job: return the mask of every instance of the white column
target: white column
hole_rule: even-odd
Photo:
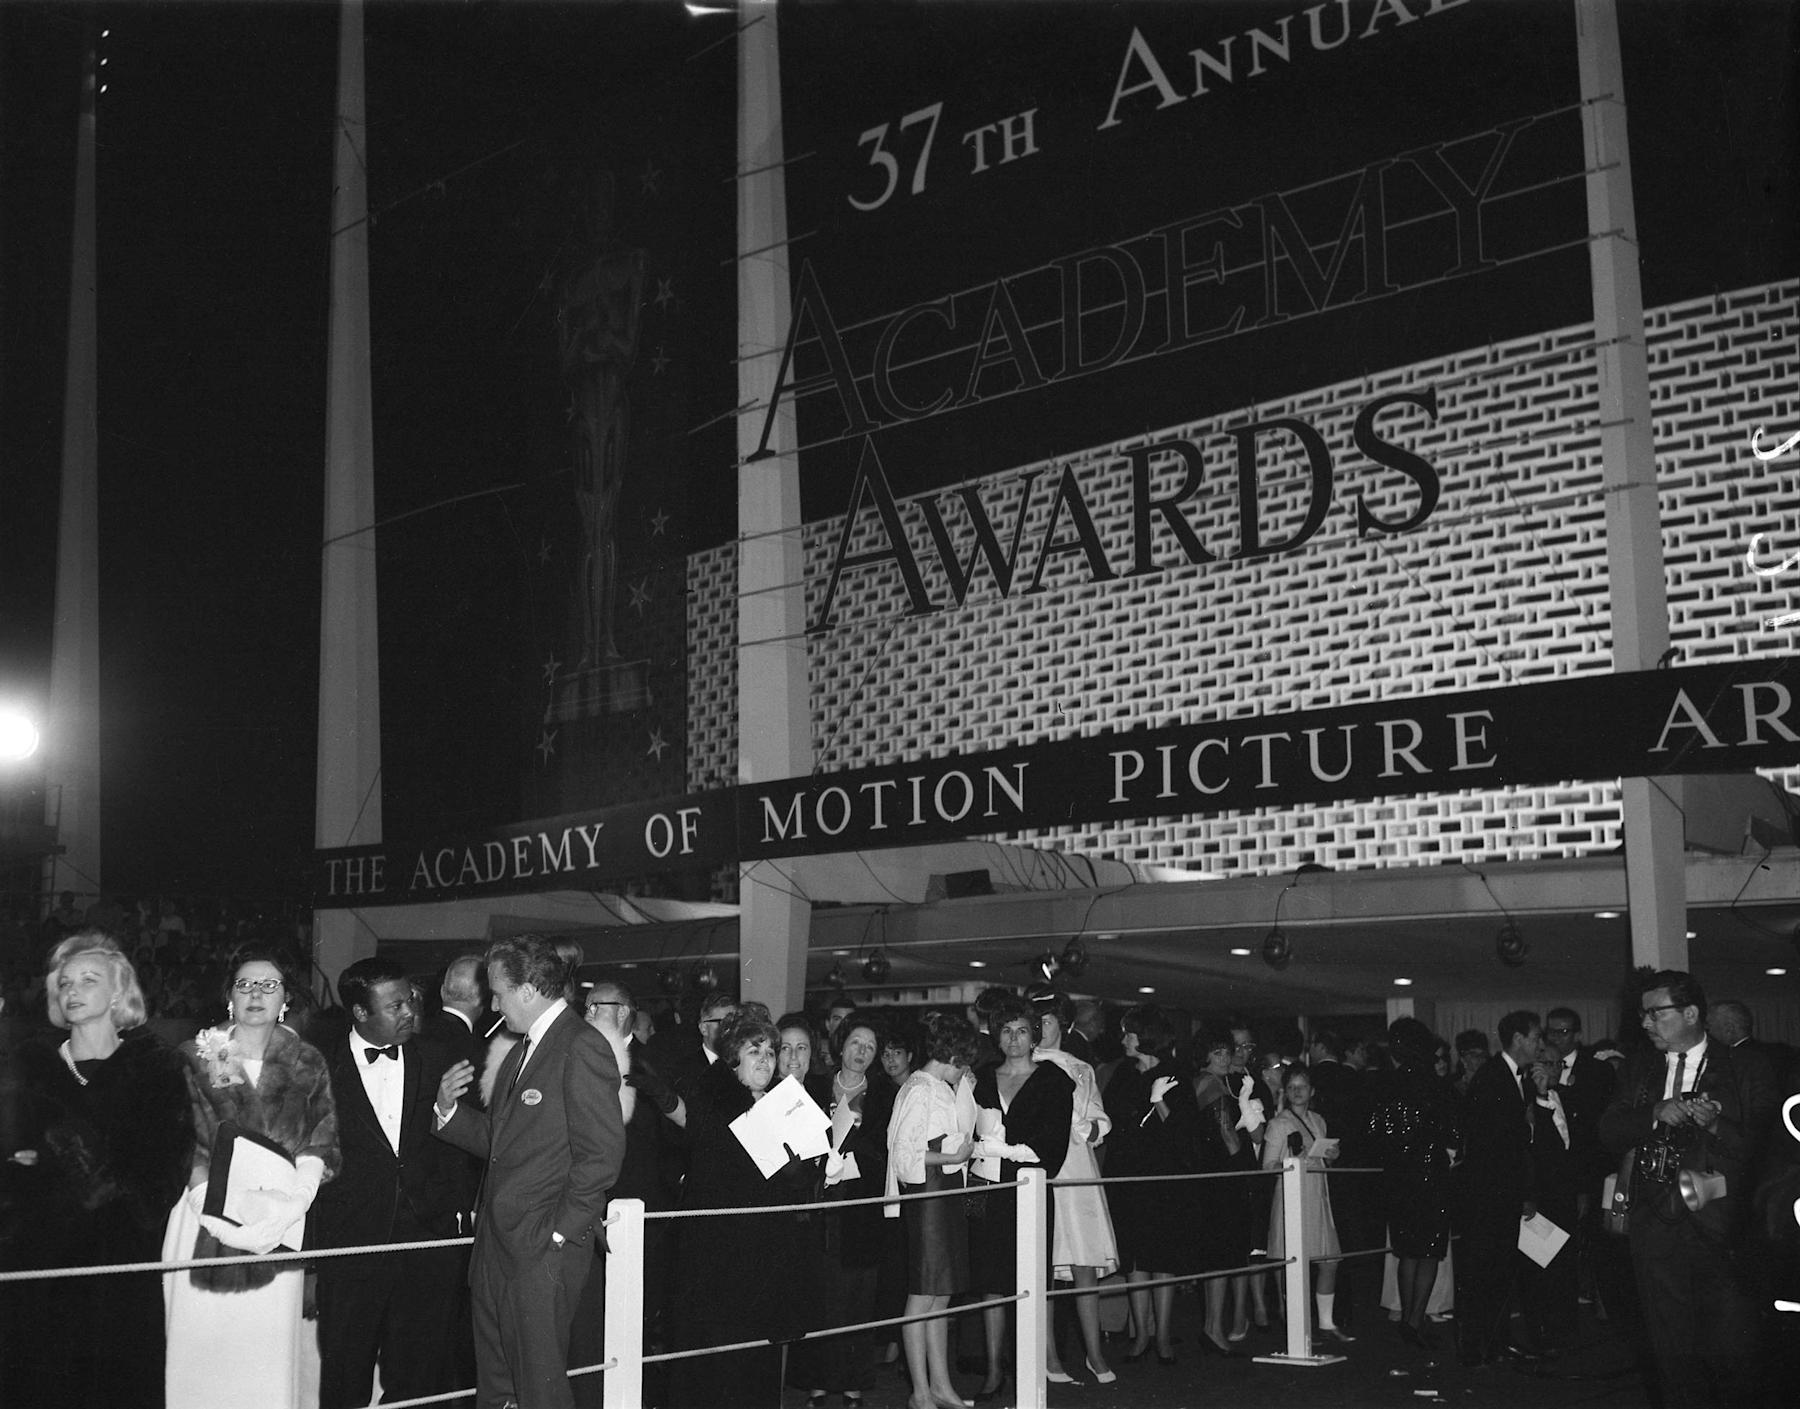
[[[99,565],[97,515],[96,121],[97,59],[90,41],[83,63],[72,237],[57,569],[48,713],[42,730],[46,772],[46,824],[55,826],[62,854],[52,860],[50,905],[64,888],[92,898],[101,888],[101,784],[99,642]]]
[[[1600,396],[1600,413],[1614,670],[1653,670],[1669,646],[1669,628],[1652,431],[1651,410],[1623,75],[1615,0],[1578,0],[1576,12],[1582,95],[1590,258]],[[1679,778],[1621,780],[1633,964],[1683,969],[1688,967],[1683,825]]]
[[[342,0],[331,228],[326,454],[315,845],[324,848],[378,843],[382,838],[380,720],[375,519],[370,352],[367,201],[362,0]],[[349,910],[321,910],[314,915],[314,954],[327,982],[355,959],[374,954],[374,939]]]
[[[1015,1290],[1022,1299],[1014,1304],[1016,1330],[1015,1401],[1019,1409],[1047,1409],[1046,1353],[1051,1317],[1046,1297],[1048,1184],[1042,1168],[1022,1168],[1019,1173],[1016,1207],[1016,1251]]]
[[[777,17],[775,4],[754,0],[741,10],[748,22],[738,36],[739,83],[737,213],[739,332],[739,402],[746,407],[738,420],[739,622],[738,704],[740,784],[803,776],[812,770],[797,442],[791,399],[783,399],[764,455],[754,461],[791,319]],[[767,1003],[775,1014],[799,1008],[803,998],[811,906],[781,863],[745,863],[739,876],[741,996]]]
[[[641,1199],[623,1198],[609,1201],[605,1231],[606,1241],[604,1331],[605,1356],[614,1366],[604,1372],[603,1409],[641,1409],[643,1372],[644,1260],[645,1204]]]

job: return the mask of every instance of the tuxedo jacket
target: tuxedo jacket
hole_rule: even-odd
[[[1595,1188],[1618,1163],[1600,1145],[1598,1134],[1599,1119],[1614,1095],[1617,1079],[1611,1064],[1593,1055],[1590,1049],[1582,1047],[1577,1052],[1567,1083],[1557,1087],[1571,1130],[1569,1157],[1572,1176],[1580,1189]]]
[[[1726,1176],[1728,1197],[1692,1215],[1701,1225],[1721,1234],[1729,1233],[1751,1201],[1747,1177],[1776,1121],[1782,1097],[1769,1062],[1762,1054],[1727,1048],[1717,1041],[1708,1041],[1704,1065],[1694,1091],[1720,1103],[1721,1110],[1713,1130],[1702,1139],[1693,1127],[1683,1127],[1683,1168],[1712,1169]],[[1628,1059],[1613,1099],[1600,1119],[1600,1138],[1604,1147],[1616,1156],[1640,1145],[1659,1132],[1653,1110],[1662,1100],[1667,1078],[1666,1053],[1646,1047]],[[1639,1178],[1634,1183],[1632,1225],[1643,1216],[1681,1217],[1685,1206],[1672,1187]]]
[[[432,1138],[436,1089],[450,1060],[438,1045],[415,1038],[402,1045],[403,1093],[399,1148],[396,1152],[382,1129],[357,1067],[362,1062],[346,1034],[335,1041],[326,1058],[337,1118],[339,1147],[343,1162],[337,1178],[319,1188],[309,1226],[313,1247],[337,1247],[458,1235],[459,1157]],[[331,1259],[328,1265],[367,1264],[368,1259]]]
[[[1465,1141],[1463,1187],[1473,1212],[1486,1212],[1498,1218],[1503,1210],[1516,1219],[1524,1202],[1534,1197],[1536,1185],[1533,1155],[1535,1088],[1530,1106],[1505,1058],[1497,1054],[1482,1066],[1471,1081],[1462,1105],[1462,1125]]]
[[[499,1069],[491,1111],[483,1112],[461,1104],[437,1131],[438,1137],[486,1161],[471,1266],[471,1282],[476,1283],[488,1258],[496,1260],[503,1276],[516,1276],[534,1261],[554,1253],[553,1231],[585,1250],[591,1233],[604,1215],[607,1193],[618,1179],[626,1138],[619,1097],[620,1075],[610,1044],[571,1007],[562,1012],[531,1050],[522,1078],[515,1082],[525,1044],[515,1044]]]

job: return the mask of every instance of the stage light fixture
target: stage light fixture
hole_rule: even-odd
[[[671,965],[664,965],[659,968],[657,974],[658,985],[665,994],[672,995],[678,994],[682,987],[682,979],[675,967]]]
[[[847,980],[843,971],[842,963],[835,963],[824,979],[827,986],[835,990],[842,991],[847,985]]]
[[[1277,928],[1270,931],[1263,941],[1262,950],[1263,961],[1272,969],[1281,971],[1287,968],[1291,959],[1291,946],[1286,934]]]
[[[718,989],[720,980],[717,970],[713,965],[707,964],[698,969],[694,976],[695,986],[703,993],[709,993]]]
[[[1497,932],[1495,944],[1497,958],[1508,967],[1517,968],[1524,964],[1529,953],[1529,945],[1515,925],[1508,923]]]
[[[1034,962],[1034,972],[1045,982],[1052,982],[1062,967],[1059,960],[1053,952],[1045,951]]]
[[[879,984],[886,981],[891,971],[891,962],[878,947],[864,960],[861,967],[864,974],[871,982]]]
[[[1088,964],[1089,956],[1079,937],[1074,937],[1066,944],[1060,956],[1061,971],[1069,978],[1077,978],[1081,976]]]

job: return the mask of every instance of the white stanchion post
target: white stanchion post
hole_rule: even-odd
[[[1021,1168],[1016,1203],[1016,1291],[1022,1299],[1014,1304],[1016,1331],[1015,1400],[1018,1409],[1047,1409],[1046,1352],[1050,1312],[1046,1298],[1048,1185],[1042,1168]]]
[[[614,1368],[603,1371],[603,1409],[641,1409],[643,1372],[645,1205],[641,1199],[623,1198],[609,1201],[605,1235],[607,1240],[604,1326],[606,1359],[615,1362]]]
[[[1305,1180],[1309,1175],[1303,1158],[1290,1156],[1284,1160],[1281,1184],[1285,1254],[1290,1260],[1285,1269],[1287,1345],[1284,1353],[1255,1357],[1258,1363],[1298,1366],[1318,1366],[1343,1361],[1345,1356],[1314,1354],[1310,1340],[1311,1282],[1311,1258],[1314,1251],[1306,1245],[1304,1212]],[[1321,1173],[1310,1177],[1323,1178]]]

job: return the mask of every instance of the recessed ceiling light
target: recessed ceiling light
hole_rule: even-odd
[[[1140,986],[1137,991],[1141,994],[1152,994],[1157,990],[1152,986]]]
[[[1393,983],[1398,986],[1411,986],[1414,981],[1410,978],[1396,978]]]
[[[986,968],[986,961],[974,960],[976,961],[970,961],[969,966],[972,968]]]
[[[634,969],[639,966],[635,960],[618,963],[617,967],[621,969]]]
[[[844,949],[831,951],[834,957],[848,957],[851,951]]]
[[[1247,957],[1253,952],[1247,948],[1232,948],[1230,951],[1231,955],[1239,957]]]
[[[1594,918],[1607,920],[1620,918],[1621,912],[1614,910],[1603,910],[1594,912]]]
[[[1697,932],[1691,930],[1687,930],[1685,936],[1687,940],[1693,940],[1697,938]]]
[[[1765,970],[1765,974],[1769,976],[1783,976],[1787,974],[1787,969],[1783,967],[1773,967]]]

